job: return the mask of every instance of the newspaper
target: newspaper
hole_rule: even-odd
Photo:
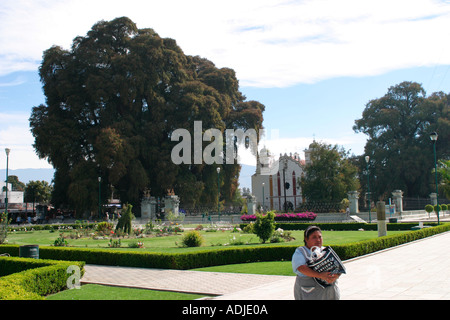
[[[316,247],[312,247],[310,255],[306,254],[306,250],[303,248],[303,253],[307,259],[307,266],[315,271],[320,272],[330,272],[334,274],[345,274],[346,270],[342,262],[339,257],[334,251],[331,247],[326,247],[322,248]],[[314,278],[317,283],[323,287],[329,286],[331,285],[322,279]]]

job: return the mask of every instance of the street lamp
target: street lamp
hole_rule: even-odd
[[[7,156],[6,173],[6,193],[5,206],[5,210],[7,214],[8,212],[8,175],[9,157],[10,150],[9,148],[5,148],[5,151]]]
[[[100,220],[102,216],[101,211],[101,177],[98,177],[99,189],[99,193],[98,208],[98,212],[99,218]]]
[[[265,206],[264,203],[264,197],[265,199],[264,188],[265,184],[263,181],[262,186],[262,198],[263,202],[262,200],[263,208],[263,213],[264,211]]]
[[[367,179],[368,197],[368,201],[369,219],[369,223],[371,223],[371,211],[370,194],[370,188],[369,171],[369,165],[370,157],[366,155],[365,160],[367,164]]]
[[[220,173],[221,169],[220,167],[216,167],[218,168],[216,169],[218,174],[218,210],[219,222],[220,220]]]
[[[283,163],[283,175],[284,197],[284,212],[288,213],[287,212],[287,208],[286,191],[286,186],[285,173],[287,169],[288,165],[287,160],[287,158],[284,158]]]
[[[433,142],[434,155],[435,173],[435,180],[436,190],[437,208],[437,213],[438,225],[440,222],[439,216],[439,212],[438,187],[437,168],[436,145],[436,143],[438,138],[438,134],[435,132],[434,132],[430,134],[430,138]]]

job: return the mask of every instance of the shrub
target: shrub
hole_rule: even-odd
[[[60,234],[60,235],[61,236],[56,239],[55,240],[53,245],[56,246],[60,246],[58,247],[64,246],[68,246],[68,243],[65,239],[63,235],[64,234]]]
[[[105,235],[109,236],[114,227],[113,223],[107,222],[101,222],[99,223],[98,224],[96,230],[99,235]]]
[[[448,209],[448,205],[447,204],[443,204],[441,205],[442,211],[447,211]]]
[[[438,208],[438,205],[434,205],[433,210],[435,211],[433,212],[437,212]],[[441,213],[442,209],[442,208],[439,204],[439,210]]]
[[[116,227],[116,231],[122,230],[125,233],[130,234],[132,230],[132,221],[134,218],[132,211],[133,206],[129,204],[127,204],[122,210],[122,214],[120,219],[119,219]]]
[[[250,222],[250,223],[243,225],[241,225],[241,228],[244,233],[253,234],[254,232],[254,222]]]
[[[203,236],[196,230],[193,230],[188,232],[183,236],[182,241],[182,245],[186,247],[199,247],[203,244],[204,240]]]
[[[143,242],[139,241],[133,241],[129,243],[128,246],[130,248],[144,248],[144,246]]]
[[[80,277],[84,272],[84,262],[78,262],[42,260],[26,258],[8,258],[0,257],[0,270],[4,276],[0,278],[0,300],[42,300],[44,296],[61,291],[67,287],[67,281],[71,275],[67,273],[68,267],[74,265],[80,267]]]
[[[110,241],[108,245],[111,248],[120,248],[121,246],[121,241],[120,239],[116,240],[110,239]]]
[[[272,235],[275,230],[275,225],[274,221],[275,215],[273,212],[269,212],[265,215],[263,215],[257,214],[257,219],[254,225],[254,232],[261,240],[264,244],[268,239],[270,239]]]
[[[434,209],[432,205],[430,204],[429,204],[425,206],[425,210],[427,213],[431,213]]]
[[[283,229],[279,228],[273,233],[273,234],[270,240],[271,243],[285,242],[286,241],[287,242],[295,240],[296,239],[292,236],[292,232],[288,231],[284,231]]]

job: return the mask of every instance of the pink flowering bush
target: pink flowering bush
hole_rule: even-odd
[[[280,214],[276,215],[275,220],[276,221],[311,221],[315,220],[317,216],[315,213],[311,212],[304,212],[302,213],[288,213]]]
[[[256,215],[243,215],[242,217],[241,215],[241,220],[245,222],[249,222],[256,221]]]
[[[288,213],[276,214],[275,217],[275,221],[291,222],[308,221],[313,221],[315,220],[317,216],[315,213],[311,212],[305,212],[301,213]],[[244,215],[240,217],[243,222],[251,222],[256,221],[256,215]]]

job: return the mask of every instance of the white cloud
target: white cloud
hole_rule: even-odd
[[[12,87],[24,84],[26,82],[23,78],[19,77],[17,77],[17,78],[11,81],[7,82],[0,82],[0,88],[8,87]]]
[[[336,145],[344,148],[345,151],[349,151],[351,156],[353,154],[358,155],[364,153],[364,147],[368,138],[362,134],[358,134],[351,132],[341,132],[333,137],[327,137],[329,136],[315,138],[303,137],[280,137],[280,130],[270,130],[270,132],[268,131],[267,137],[260,142],[258,146],[258,151],[261,151],[261,149],[266,148],[276,160],[282,154],[293,154],[297,153],[302,160],[306,158],[304,152],[315,139],[318,142],[329,144],[333,146]],[[238,152],[240,164],[256,166],[256,156],[253,155],[250,150],[240,146]]]
[[[28,127],[28,119],[29,115],[24,113],[8,114],[4,113],[0,113],[0,167],[6,166],[6,153],[4,152],[5,148],[11,149],[9,160],[9,169],[28,168],[53,168],[46,160],[39,159],[32,146],[34,139]]]
[[[2,0],[0,7],[0,44],[0,75],[14,71],[36,69],[40,62],[44,50],[55,44],[69,48],[74,37],[86,34],[93,24],[101,19],[109,20],[119,16],[128,16],[141,28],[154,28],[161,36],[174,38],[187,54],[206,57],[221,67],[229,67],[235,69],[242,85],[274,87],[290,86],[299,83],[309,83],[332,77],[373,75],[400,68],[441,64],[450,64],[450,44],[448,40],[450,25],[450,4],[444,1],[424,0],[381,0],[371,1],[349,0],[322,0],[292,1],[284,0],[208,1],[204,0],[182,1],[173,0],[159,1],[130,0],[126,1],[107,0]]]

